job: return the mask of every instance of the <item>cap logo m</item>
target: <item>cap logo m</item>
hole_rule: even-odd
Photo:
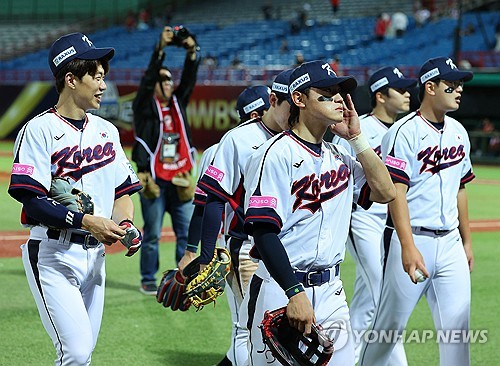
[[[450,66],[451,69],[458,69],[457,67],[449,57],[446,61],[446,64]]]
[[[398,78],[403,78],[403,74],[400,72],[398,68],[394,68],[393,71],[394,74],[397,75]]]
[[[90,47],[93,47],[93,43],[90,40],[86,35],[83,35],[82,39],[81,37],[82,41],[87,42]]]
[[[336,77],[336,76],[335,72],[331,69],[331,66],[327,63],[326,63],[321,66],[322,68],[323,69],[327,71],[329,76],[331,75],[329,74],[331,74]]]

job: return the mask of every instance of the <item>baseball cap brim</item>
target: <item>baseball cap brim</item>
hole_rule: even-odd
[[[392,88],[404,89],[408,89],[414,87],[417,83],[417,79],[405,78],[401,78],[403,79],[396,80],[386,85]]]
[[[342,92],[348,93],[354,90],[357,86],[357,82],[354,77],[350,76],[344,76],[346,77],[326,78],[319,81],[315,81],[311,87],[321,88],[325,88],[337,85],[341,86]]]
[[[439,75],[438,78],[443,80],[452,81],[462,80],[466,82],[472,80],[473,76],[473,72],[463,71],[453,71],[445,74]]]
[[[108,61],[113,58],[115,52],[114,48],[93,48],[95,49],[91,49],[86,52],[78,54],[75,58],[76,58],[87,60],[92,60],[107,59]]]

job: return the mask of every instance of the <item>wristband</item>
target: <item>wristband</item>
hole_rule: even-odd
[[[290,298],[299,293],[304,291],[303,285],[299,283],[291,287],[285,291],[287,297]]]
[[[356,155],[372,147],[369,144],[367,139],[362,132],[360,134],[353,138],[349,140],[348,141],[348,142],[353,149]]]
[[[193,253],[196,253],[198,249],[198,245],[191,244],[187,244],[186,246],[186,250]]]

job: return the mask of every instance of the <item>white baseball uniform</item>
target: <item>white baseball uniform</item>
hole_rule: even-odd
[[[421,297],[425,294],[437,330],[468,330],[470,315],[470,278],[467,260],[458,228],[457,196],[460,185],[469,182],[474,178],[470,158],[470,143],[465,128],[453,118],[445,116],[443,129],[439,130],[420,115],[418,111],[397,122],[384,137],[382,143],[382,156],[394,181],[408,185],[407,200],[414,242],[424,259],[430,278],[418,284],[413,283],[403,269],[401,255],[401,244],[393,227],[390,214],[384,234],[384,259],[381,295],[372,326],[373,331],[403,331],[414,308]],[[364,339],[359,365],[387,365],[394,343],[390,342],[368,342]],[[467,341],[446,343],[440,342],[440,365],[469,365],[469,345]]]
[[[347,247],[356,264],[356,276],[353,295],[349,307],[352,330],[356,331],[355,343],[356,361],[358,361],[361,348],[361,336],[364,330],[368,329],[372,321],[377,303],[379,299],[382,276],[382,237],[387,217],[387,205],[374,202],[369,209],[365,210],[357,205],[353,205],[350,230],[347,242]],[[381,141],[388,129],[387,125],[370,113],[360,117],[360,126],[370,145],[380,157],[381,151]],[[407,364],[403,343],[398,343],[394,348],[389,365],[402,366]],[[331,142],[345,147],[350,154],[355,156],[353,149],[345,139],[335,136]]]
[[[88,247],[82,244],[82,237],[88,237],[89,233],[82,230],[70,229],[57,230],[29,220],[23,214],[22,223],[31,226],[29,241],[21,246],[23,262],[29,285],[36,302],[43,325],[54,343],[57,353],[56,365],[90,365],[90,355],[95,346],[101,322],[104,302],[105,260],[105,250],[103,245],[95,240],[96,246]],[[19,133],[14,148],[14,161],[9,192],[24,190],[43,196],[49,192],[52,176],[68,177],[72,186],[87,193],[93,198],[95,215],[110,218],[115,199],[137,191],[142,187],[121,147],[118,130],[111,123],[88,113],[82,129],[77,128],[57,113],[55,109],[50,109],[28,122]],[[65,221],[71,220],[70,214]]]
[[[230,130],[224,135],[219,143],[212,162],[206,170],[199,183],[200,188],[217,196],[226,202],[224,220],[224,231],[226,235],[226,245],[231,252],[232,266],[232,280],[229,281],[234,297],[231,301],[231,311],[234,315],[233,322],[238,318],[239,309],[249,281],[256,268],[256,263],[250,259],[249,252],[252,246],[252,241],[243,231],[244,216],[243,205],[245,194],[243,184],[245,175],[244,169],[249,158],[263,143],[276,134],[265,125],[259,117],[247,121]],[[248,332],[246,328],[242,328],[239,320],[233,330],[233,341],[228,356],[235,365],[246,365],[248,357],[247,346]]]
[[[226,355],[233,365],[245,365],[248,358],[246,344],[247,340],[247,336],[246,332],[242,332],[239,326],[239,303],[230,285],[225,288],[225,293],[227,298],[231,316],[232,328],[231,345]],[[217,148],[218,144],[214,144],[205,150],[201,156],[198,170],[203,174],[213,159]],[[206,202],[207,195],[197,184],[195,192],[194,204],[204,206]],[[224,236],[222,234],[218,240],[217,245],[223,247],[225,246]],[[225,232],[223,228],[221,232]]]
[[[294,271],[303,271],[309,274],[321,273],[321,277],[328,272],[329,280],[321,284],[305,286],[305,291],[313,306],[316,319],[335,340],[335,354],[329,365],[354,365],[354,345],[350,328],[348,307],[339,274],[339,265],[344,260],[345,248],[353,201],[369,208],[368,198],[370,191],[361,164],[342,147],[323,142],[320,153],[316,152],[302,140],[288,130],[266,142],[250,159],[246,170],[245,193],[246,228],[258,221],[275,225],[281,231],[278,235],[286,251]],[[286,305],[288,301],[285,293],[270,275],[262,260],[251,282],[240,313],[242,319],[250,330],[250,343],[251,365],[277,364],[271,354],[265,351],[259,326],[266,310],[273,310]]]

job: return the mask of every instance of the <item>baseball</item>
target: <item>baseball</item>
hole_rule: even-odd
[[[417,268],[414,273],[414,276],[417,283],[419,283],[425,281],[427,277],[425,276],[421,270]]]

